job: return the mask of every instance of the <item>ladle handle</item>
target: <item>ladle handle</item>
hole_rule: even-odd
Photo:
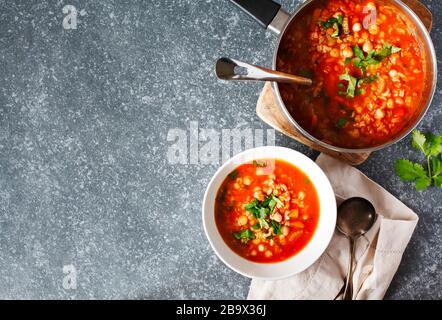
[[[261,26],[270,30],[277,34],[280,34],[286,24],[290,19],[291,15],[281,8],[281,5],[271,0],[229,0],[233,3],[239,7],[243,11],[256,20]]]
[[[224,80],[248,80],[269,81],[273,81],[287,83],[293,83],[303,85],[312,85],[312,80],[304,77],[288,74],[242,62],[237,60],[223,57],[217,61],[215,71],[218,78]],[[239,74],[235,68],[240,67],[244,69],[245,72]]]
[[[355,241],[356,240],[351,237],[349,237],[349,251],[350,255],[349,260],[348,270],[343,298],[343,300],[352,300],[353,298],[353,274],[354,266],[355,246]]]
[[[262,27],[267,28],[273,20],[280,9],[281,5],[271,0],[229,0],[236,5],[242,10],[257,21]]]

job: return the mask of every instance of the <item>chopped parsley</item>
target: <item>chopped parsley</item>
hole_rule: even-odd
[[[342,128],[347,124],[348,120],[345,118],[343,117],[339,119],[336,125],[337,127],[341,129]]]
[[[271,220],[270,223],[273,229],[273,233],[276,235],[278,235],[282,233],[282,225],[279,223],[273,220]]]
[[[266,161],[257,160],[253,160],[253,165],[257,167],[266,167],[267,165]]]
[[[374,58],[376,51],[373,50],[369,52],[366,57],[362,49],[357,45],[353,47],[353,52],[355,56],[354,60],[353,58],[353,63],[356,67],[360,68],[365,74],[366,68],[370,65],[374,65],[379,64],[379,61]]]
[[[395,53],[397,53],[401,51],[401,48],[394,46],[387,42],[385,42],[383,47],[380,51],[376,53],[375,58],[376,60],[381,61],[387,57]]]
[[[333,32],[330,36],[335,38],[339,37],[343,25],[344,19],[342,15],[341,15],[337,17],[332,17],[328,19],[328,20],[324,22],[320,22],[320,25],[325,29],[333,28]]]
[[[373,75],[358,79],[358,78],[352,76],[347,73],[340,75],[339,80],[344,81],[348,81],[346,91],[339,91],[338,94],[344,96],[348,98],[353,98],[358,95],[361,94],[365,93],[365,89],[360,87],[363,85],[368,83],[372,83],[374,81],[378,78],[376,75]],[[341,89],[346,87],[344,84],[340,82],[337,86]]]
[[[348,58],[344,61],[346,65],[352,61],[355,66],[359,68],[365,73],[368,66],[370,65],[374,65],[378,64],[384,59],[392,54],[396,53],[401,51],[401,48],[392,45],[386,42],[380,51],[376,52],[375,50],[371,50],[366,56],[360,46],[357,45],[352,47],[355,58],[354,59]]]
[[[260,228],[268,228],[269,225],[266,219],[269,214],[273,212],[277,204],[279,203],[283,205],[282,201],[275,195],[270,195],[265,198],[262,202],[256,199],[250,202],[245,205],[245,210],[251,213],[258,221]]]
[[[233,170],[230,174],[229,172],[228,177],[232,180],[236,179],[236,176],[237,178],[239,172],[237,171],[239,170],[234,169],[236,170]]]
[[[346,73],[339,76],[339,80],[348,82],[346,91],[340,91],[339,93],[340,95],[344,95],[349,98],[354,98],[356,93],[356,88],[358,80],[358,79],[354,77],[347,73]]]
[[[241,242],[246,243],[251,240],[255,239],[255,235],[254,234],[251,230],[247,229],[237,232],[233,233],[233,235],[237,240],[241,240]]]

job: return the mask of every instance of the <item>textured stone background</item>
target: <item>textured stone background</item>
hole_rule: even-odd
[[[232,128],[266,128],[254,113],[255,103],[261,87],[259,83],[219,83],[213,75],[214,61],[223,54],[269,67],[276,39],[274,35],[261,29],[226,0],[106,1],[12,1],[0,0],[0,298],[236,298],[246,298],[249,280],[231,271],[218,260],[210,248],[202,229],[200,207],[205,187],[218,165],[169,165],[166,156],[168,148],[167,133],[172,128],[187,129],[191,121],[198,121],[200,127],[218,130]],[[410,185],[399,182],[392,170],[396,158],[417,156],[406,140],[383,151],[375,153],[360,169],[419,213],[420,222],[387,295],[389,299],[442,298],[442,217],[441,189],[417,193]],[[439,84],[432,107],[420,126],[422,130],[440,130],[442,88]],[[80,17],[77,30],[64,30],[62,7],[70,3],[87,14]],[[78,272],[76,291],[62,289],[63,266],[72,264]],[[288,146],[316,158],[316,153],[277,133],[276,145]],[[442,55],[442,21],[436,18],[432,35],[438,54]],[[442,14],[442,1],[425,0],[436,17]],[[284,7],[292,11],[298,2],[285,0]]]

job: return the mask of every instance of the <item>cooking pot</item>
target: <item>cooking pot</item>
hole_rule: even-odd
[[[420,45],[423,59],[423,65],[425,72],[425,84],[420,104],[416,113],[412,119],[407,123],[401,131],[382,144],[359,148],[345,148],[333,145],[318,139],[306,131],[292,116],[288,110],[281,96],[280,89],[280,84],[274,81],[272,85],[276,98],[277,102],[282,112],[292,126],[303,136],[315,144],[327,149],[339,152],[352,153],[370,152],[387,147],[397,142],[406,136],[417,126],[424,116],[430,105],[433,98],[436,87],[437,79],[437,60],[433,44],[427,29],[421,20],[417,15],[405,2],[410,3],[418,1],[416,0],[377,0],[373,2],[387,4],[395,8],[399,14],[403,16],[408,23],[410,28]],[[277,44],[273,56],[273,62],[272,69],[277,70],[277,60],[281,43],[285,40],[285,35],[290,32],[290,27],[302,14],[311,10],[313,5],[314,8],[328,0],[306,0],[294,13],[290,14],[283,10],[280,4],[270,0],[230,0],[251,16],[264,27],[274,32],[278,37]]]

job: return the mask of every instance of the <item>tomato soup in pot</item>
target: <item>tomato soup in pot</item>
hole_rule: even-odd
[[[345,148],[367,148],[385,143],[401,133],[420,111],[421,99],[425,89],[425,69],[421,49],[413,33],[402,16],[391,6],[381,1],[354,0],[325,1],[308,16],[300,17],[298,21],[290,26],[280,44],[276,66],[277,70],[312,78],[314,83],[311,87],[283,84],[279,84],[281,97],[289,112],[297,123],[314,137],[329,144]]]

